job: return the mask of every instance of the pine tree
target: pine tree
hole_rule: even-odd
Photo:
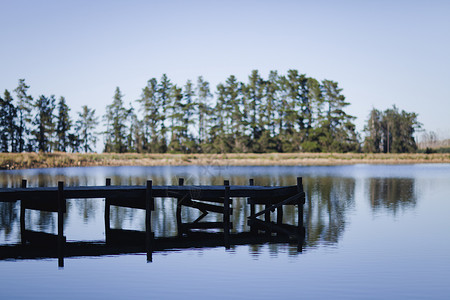
[[[328,80],[323,80],[322,85],[324,100],[327,106],[326,117],[322,120],[322,124],[320,124],[324,133],[321,139],[322,147],[322,151],[335,152],[359,151],[359,144],[357,135],[355,130],[355,126],[352,121],[356,118],[344,112],[344,108],[350,104],[345,101],[345,96],[341,94],[342,90],[338,87],[338,83]]]
[[[160,152],[164,152],[163,153],[167,151],[167,127],[169,127],[169,120],[167,120],[167,110],[170,105],[170,93],[172,85],[171,81],[170,81],[165,73],[161,78],[160,83],[158,87],[158,92],[159,102],[163,111],[161,112],[162,120],[160,134]]]
[[[366,132],[366,136],[364,142],[364,146],[363,148],[364,152],[377,153],[381,152],[382,141],[381,122],[382,115],[380,111],[374,108],[370,112],[369,118],[366,125],[365,124],[364,131]]]
[[[259,74],[257,70],[253,70],[250,75],[248,83],[243,88],[244,102],[246,107],[248,126],[248,131],[252,142],[251,151],[254,152],[261,152],[258,142],[263,130],[261,122],[264,118],[265,113],[263,109],[263,102],[265,86],[264,81]]]
[[[211,145],[207,148],[209,148],[209,152],[221,153],[225,153],[230,152],[231,149],[229,140],[230,136],[230,126],[228,121],[230,118],[230,110],[227,106],[226,98],[227,98],[226,88],[223,84],[219,84],[216,89],[217,89],[217,99],[216,104],[211,113],[216,117],[212,118],[209,130],[209,134],[211,141]]]
[[[0,96],[0,135],[1,151],[6,152],[10,151],[13,152],[17,152],[17,144],[16,140],[17,130],[17,123],[16,125],[17,117],[17,109],[13,103],[13,99],[9,91],[5,90],[3,100]]]
[[[127,151],[126,144],[127,120],[129,112],[128,110],[124,108],[122,99],[123,97],[119,87],[117,87],[113,98],[113,103],[106,107],[106,115],[104,116],[104,120],[106,124],[106,128],[105,135],[106,139],[105,148],[105,152],[123,153]]]
[[[226,115],[225,124],[225,131],[228,136],[230,136],[229,140],[229,144],[231,148],[230,152],[248,152],[248,145],[249,143],[245,132],[248,122],[245,113],[245,106],[243,92],[243,83],[239,82],[234,75],[230,75],[227,79],[224,86],[225,90],[225,117]],[[224,114],[223,111],[218,113]]]
[[[143,126],[143,151],[155,153],[161,151],[161,142],[162,136],[161,132],[163,127],[163,110],[161,107],[161,100],[158,94],[158,84],[156,79],[152,78],[147,83],[146,87],[142,91],[141,97],[138,101],[141,105],[140,110],[143,114],[143,118],[142,122]]]
[[[185,153],[198,152],[198,146],[193,137],[193,126],[195,122],[194,118],[195,108],[195,104],[194,100],[195,94],[194,88],[192,83],[189,79],[184,87],[182,110],[183,115],[182,119],[181,140]]]
[[[210,105],[209,101],[212,96],[209,86],[209,82],[205,81],[202,76],[199,76],[197,82],[197,96],[196,103],[198,122],[197,121],[198,131],[198,139],[200,147],[204,147],[206,145],[202,145],[206,142],[207,137],[206,133],[208,132],[208,120],[210,112]]]
[[[128,152],[132,152],[143,153],[144,151],[144,132],[142,128],[144,123],[140,120],[138,118],[134,111],[132,104],[130,102],[130,109],[128,109],[128,117],[129,131],[127,137],[127,146]]]
[[[70,119],[69,113],[70,109],[67,105],[64,97],[60,97],[57,107],[56,126],[56,142],[55,148],[59,151],[66,152],[70,144],[68,135],[72,125],[72,121]]]
[[[0,96],[0,151],[3,152],[8,152],[9,147],[8,142],[8,136],[6,131],[7,129],[7,105],[6,101],[2,98]],[[7,90],[5,90],[5,95],[7,92]]]
[[[170,99],[170,104],[168,108],[169,113],[168,118],[170,121],[170,129],[171,137],[169,145],[169,152],[184,152],[181,139],[182,133],[184,131],[183,122],[183,106],[182,102],[183,96],[182,89],[177,87],[176,85],[171,86]]]
[[[266,112],[265,117],[263,124],[264,124],[264,128],[268,130],[271,136],[275,136],[276,132],[276,128],[275,123],[277,111],[279,108],[279,90],[280,88],[278,83],[279,79],[277,71],[270,71],[268,79],[265,85],[265,96],[266,100],[264,110]]]
[[[298,107],[300,100],[300,76],[296,70],[288,70],[287,76],[280,76],[279,82],[280,88],[280,97],[281,103],[278,118],[280,141],[280,150],[283,152],[294,152],[300,150],[300,137],[297,130],[299,119]]]
[[[54,118],[53,112],[55,108],[55,95],[48,97],[41,95],[37,100],[35,104],[37,114],[32,124],[36,126],[32,132],[34,138],[37,143],[37,150],[44,152],[52,152],[54,144],[53,137],[55,127]]]
[[[279,98],[279,94],[278,73],[275,71],[270,71],[268,79],[264,81],[263,101],[259,110],[261,112],[259,122],[259,127],[261,130],[260,138],[257,141],[260,152],[273,152],[278,151],[279,143],[278,135],[276,133],[276,125],[277,113],[280,107]]]
[[[30,126],[32,123],[33,98],[29,95],[27,93],[29,86],[25,84],[25,79],[19,79],[18,87],[14,90],[17,96],[18,102],[17,106],[18,110],[17,138],[18,142],[18,151],[22,152],[26,150],[31,151],[32,147],[31,140],[29,139],[29,135],[31,131]]]
[[[75,134],[69,135],[68,138],[69,142],[71,140],[72,149],[78,151],[77,147],[78,149],[81,145],[81,148],[85,153],[92,152],[95,147],[97,141],[97,137],[95,131],[98,124],[98,117],[95,116],[95,109],[92,109],[85,105],[81,106],[81,112],[78,112],[78,118],[75,124],[76,130],[78,134],[77,139]]]
[[[320,127],[321,122],[324,118],[323,109],[324,100],[322,94],[320,82],[313,78],[309,77],[308,76],[306,86],[307,84],[307,95],[308,99],[305,117],[306,126],[304,139],[301,145],[302,151],[309,152],[319,152],[322,150],[320,144],[320,136],[323,131]]]

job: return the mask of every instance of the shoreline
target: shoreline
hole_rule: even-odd
[[[5,170],[41,168],[74,167],[101,166],[181,166],[192,165],[215,166],[293,166],[301,165],[308,166],[321,166],[367,164],[393,164],[450,163],[450,153],[429,154],[419,153],[395,154],[347,153],[266,153],[262,154],[246,153],[214,154],[148,154],[126,153],[121,154],[113,153],[68,153],[56,152],[54,153],[0,153],[0,169]]]

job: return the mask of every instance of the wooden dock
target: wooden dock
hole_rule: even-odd
[[[249,179],[249,186],[232,186],[226,179],[223,186],[208,186],[184,185],[184,179],[180,177],[178,185],[166,186],[153,186],[152,181],[148,180],[145,186],[119,186],[111,185],[111,180],[107,178],[104,186],[88,186],[66,187],[63,182],[58,182],[58,187],[27,187],[27,181],[23,179],[21,188],[0,188],[0,202],[9,202],[20,201],[21,245],[9,246],[0,246],[0,259],[12,258],[14,252],[19,257],[30,257],[43,255],[47,257],[57,257],[61,268],[64,264],[64,257],[73,256],[79,253],[109,253],[133,251],[147,253],[147,260],[151,262],[153,251],[181,248],[185,245],[197,247],[204,245],[212,245],[229,247],[233,244],[256,241],[263,242],[274,240],[273,234],[280,240],[287,241],[296,240],[300,252],[304,238],[303,215],[303,206],[305,202],[305,194],[303,190],[302,177],[297,177],[297,185],[281,187],[256,186],[253,179]],[[63,217],[66,212],[66,199],[94,198],[105,199],[105,232],[106,240],[103,245],[97,243],[67,242],[64,234]],[[177,202],[176,218],[178,231],[177,237],[169,238],[155,237],[151,227],[151,214],[156,208],[154,198],[175,198]],[[142,232],[110,228],[110,205],[146,210],[145,231]],[[58,219],[58,235],[25,230],[25,213],[27,209],[56,212]],[[233,198],[246,198],[251,211],[247,217],[251,232],[231,234],[232,225],[230,218],[233,213]],[[287,205],[298,205],[298,221],[296,226],[283,224],[283,208]],[[201,214],[194,222],[183,222],[181,212],[183,208],[200,210]],[[201,222],[209,212],[223,215],[222,222]],[[270,214],[276,210],[277,219],[272,222]],[[220,229],[221,233],[208,233],[208,229]],[[264,209],[256,212],[256,205],[264,205]],[[84,244],[85,250],[80,246]]]

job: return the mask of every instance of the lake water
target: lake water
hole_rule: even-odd
[[[297,251],[297,245],[290,243],[268,243],[231,246],[230,250],[223,247],[207,247],[154,252],[152,262],[147,262],[145,253],[65,258],[63,268],[58,268],[56,258],[0,260],[0,299],[44,299],[55,298],[120,299],[142,297],[157,299],[437,299],[450,299],[450,164],[388,165],[264,167],[96,167],[0,171],[0,187],[19,187],[22,178],[27,178],[29,186],[56,186],[61,179],[69,186],[86,185],[104,185],[107,177],[111,178],[113,185],[144,185],[147,179],[152,179],[154,185],[177,184],[179,176],[185,178],[185,185],[222,184],[224,179],[229,179],[232,185],[247,185],[249,178],[254,178],[256,185],[295,185],[297,175],[302,177],[307,200],[304,209],[305,241],[301,252]],[[105,239],[104,200],[99,199],[68,200],[64,224],[64,233],[69,241],[101,241]],[[0,245],[12,245],[20,243],[20,203],[0,203]],[[152,225],[156,237],[168,237],[176,235],[175,201],[156,199]],[[111,207],[111,227],[135,230],[145,230],[145,211],[134,209]],[[28,229],[50,233],[57,233],[57,214],[27,210],[25,217]],[[249,230],[245,220],[249,208],[244,200],[234,199],[233,233]],[[283,221],[289,224],[296,223],[296,208],[291,206],[285,210]],[[182,217],[193,222],[199,214],[196,210],[185,209]],[[205,220],[216,221],[222,217],[211,213]]]

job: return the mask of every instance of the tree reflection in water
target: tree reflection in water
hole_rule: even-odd
[[[313,246],[323,243],[337,243],[344,230],[346,222],[346,213],[348,209],[354,206],[354,198],[355,180],[352,178],[326,177],[318,177],[316,178],[308,178],[304,181],[304,185],[306,192],[306,207],[304,216],[306,231],[306,245]]]
[[[368,193],[371,206],[374,212],[384,209],[395,215],[397,214],[399,210],[404,210],[415,207],[417,200],[415,189],[415,184],[414,179],[408,178],[369,178],[369,191]]]
[[[16,209],[17,203],[12,202],[14,203],[5,202],[7,203],[0,202],[0,238],[3,234],[6,240],[8,240],[13,231],[14,224],[18,222],[18,209]]]

